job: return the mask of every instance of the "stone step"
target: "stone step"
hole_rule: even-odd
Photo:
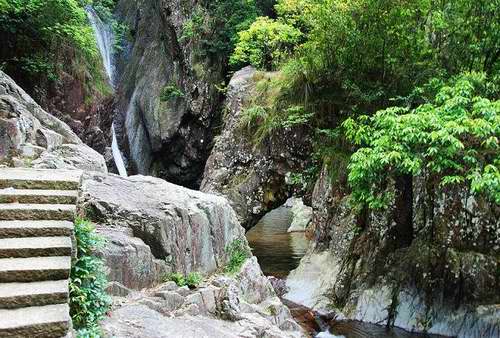
[[[21,258],[0,258],[0,283],[19,282],[29,282],[51,280],[57,280],[68,279],[69,277],[71,266],[71,256],[56,256],[54,257],[43,257]]]
[[[9,204],[0,204],[0,220],[74,220],[76,209],[76,205],[60,204],[27,204],[11,203]]]
[[[0,188],[33,189],[67,190],[78,190],[82,174],[82,171],[78,170],[42,169],[10,168],[0,168]]]
[[[78,196],[78,191],[74,190],[44,190],[24,189],[6,188],[4,189],[0,189],[0,203],[14,203],[37,204],[75,204]]]
[[[61,337],[65,336],[70,326],[69,308],[68,304],[58,304],[56,305],[49,305],[37,307],[28,307],[16,309],[6,309],[0,310],[0,337],[14,337],[19,338],[23,337],[50,338]]]
[[[0,239],[0,258],[21,258],[32,257],[55,256],[71,256],[72,248],[71,237],[24,237],[22,238],[8,238]]]
[[[0,283],[0,309],[10,309],[23,307],[38,306],[67,303],[69,295],[69,289],[68,280],[59,280],[55,281],[48,281],[24,283]]]
[[[68,221],[24,220],[26,221],[0,221],[0,238],[36,237],[41,236],[47,237],[52,236],[71,236],[73,231],[73,223]]]

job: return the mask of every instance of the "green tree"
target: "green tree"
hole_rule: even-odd
[[[247,29],[257,17],[257,9],[255,0],[215,0],[211,1],[205,0],[195,7],[188,9],[192,12],[190,20],[185,23],[182,38],[188,39],[196,44],[196,57],[207,58],[216,63],[226,69],[227,63],[237,41],[238,32]]]
[[[301,32],[292,26],[286,24],[266,17],[259,17],[247,30],[239,32],[239,40],[229,62],[234,65],[250,64],[258,68],[271,70],[278,66],[290,56],[294,48],[299,42],[301,38]]]
[[[31,92],[38,85],[47,88],[47,82],[55,82],[60,74],[64,72],[85,78],[86,71],[95,76],[92,80],[97,82],[99,78],[99,68],[100,60],[92,29],[88,23],[83,3],[76,0],[0,0],[0,36],[2,43],[2,47],[0,51],[0,61],[5,71],[11,75],[24,87]]]
[[[498,100],[498,79],[494,82],[488,82],[486,75],[479,73],[468,73],[457,77],[448,84],[438,84],[438,91],[435,97],[413,109],[406,107],[392,107],[379,111],[371,117],[363,116],[355,120],[350,118],[344,122],[347,137],[361,148],[352,155],[349,167],[349,183],[352,189],[352,197],[357,206],[367,206],[375,209],[387,206],[392,197],[387,188],[389,179],[404,175],[420,175],[438,182],[443,186],[451,184],[467,184],[473,193],[485,195],[493,202],[500,205],[500,100]]]

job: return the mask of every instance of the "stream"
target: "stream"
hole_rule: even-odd
[[[247,233],[246,237],[265,275],[285,279],[291,270],[295,269],[299,264],[301,258],[305,255],[309,242],[303,232],[287,233],[293,217],[290,208],[283,206],[268,213],[251,229]],[[282,298],[283,303],[289,307],[294,318],[312,337],[323,338],[338,338],[342,337],[351,338],[406,338],[439,337],[428,335],[411,333],[398,328],[388,329],[384,326],[350,320],[340,321],[322,316],[308,308]]]

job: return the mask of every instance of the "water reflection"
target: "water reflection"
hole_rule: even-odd
[[[286,233],[291,223],[292,219],[292,215],[291,208],[283,206],[268,213],[259,221],[257,225],[247,232],[247,238],[252,249],[260,264],[264,274],[281,278],[286,277],[290,271],[296,268],[307,250],[308,242],[303,232]]]

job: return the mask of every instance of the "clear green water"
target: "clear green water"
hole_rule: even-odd
[[[264,274],[281,278],[285,278],[291,270],[295,269],[306,252],[309,242],[305,237],[305,233],[300,232],[290,233],[286,232],[291,223],[292,216],[290,208],[280,207],[266,214],[258,223],[258,224],[247,232],[247,238],[252,249],[260,264]]]

